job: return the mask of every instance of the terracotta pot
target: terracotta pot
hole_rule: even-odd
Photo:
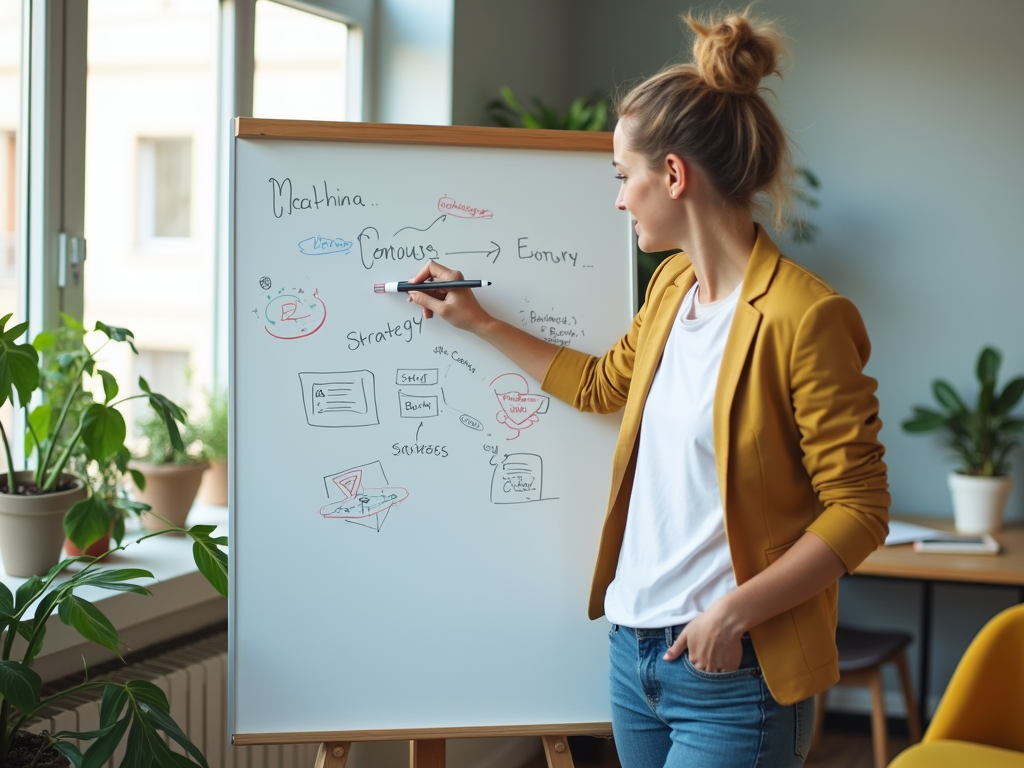
[[[136,499],[150,506],[153,513],[169,520],[176,527],[184,527],[188,513],[194,501],[204,472],[210,466],[207,461],[186,464],[169,464],[157,465],[136,463],[135,467],[141,471],[146,481],[145,491],[136,490]],[[143,527],[152,531],[162,530],[168,527],[163,521],[151,514],[143,513],[140,517]]]
[[[113,525],[111,525],[106,534],[102,536],[96,541],[89,545],[84,552],[75,545],[71,540],[66,538],[64,542],[64,552],[70,557],[76,557],[84,554],[93,557],[97,557],[105,553],[110,549]]]
[[[210,460],[210,470],[204,476],[198,492],[198,498],[202,503],[214,506],[228,506],[228,465],[226,460]]]
[[[61,560],[61,552],[64,540],[63,520],[66,513],[75,503],[86,498],[88,491],[83,482],[68,475],[62,475],[61,482],[73,478],[76,487],[68,490],[29,496],[0,493],[0,548],[6,573],[12,576],[25,577],[44,574]],[[31,483],[33,475],[31,471],[15,472],[15,483]]]

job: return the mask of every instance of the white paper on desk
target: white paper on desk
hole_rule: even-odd
[[[885,546],[909,543],[925,539],[956,539],[958,535],[920,525],[899,521],[889,520],[889,532],[885,541]]]

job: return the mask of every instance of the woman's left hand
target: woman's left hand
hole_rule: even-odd
[[[667,661],[675,660],[688,650],[690,663],[698,670],[709,672],[730,672],[738,669],[742,659],[742,646],[741,639],[744,629],[737,627],[720,600],[712,604],[707,611],[699,615],[688,623],[663,658]]]

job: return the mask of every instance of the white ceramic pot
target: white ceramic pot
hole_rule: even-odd
[[[955,526],[957,531],[963,533],[993,533],[1000,531],[1007,499],[1012,488],[1012,476],[984,477],[951,473],[947,476],[953,502]]]

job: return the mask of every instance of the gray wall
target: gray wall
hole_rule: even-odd
[[[488,125],[485,103],[499,97],[500,86],[508,86],[522,101],[534,95],[546,103],[566,104],[572,99],[568,89],[572,33],[569,3],[565,0],[455,0],[455,23],[454,27],[452,123],[458,125]]]
[[[968,8],[951,0],[861,0],[855,4],[813,0],[761,0],[758,12],[780,20],[791,41],[793,63],[783,82],[774,85],[781,114],[798,149],[798,161],[812,168],[822,180],[821,209],[811,214],[822,234],[813,246],[784,245],[784,249],[854,300],[864,316],[874,347],[868,372],[878,379],[894,511],[951,515],[945,476],[954,465],[937,437],[904,435],[898,426],[914,404],[928,404],[931,379],[943,376],[969,395],[976,394],[972,367],[982,345],[993,344],[1004,352],[1003,381],[1024,371],[1024,260],[1019,252],[1017,227],[1024,201],[1024,4],[1016,0],[979,0]],[[455,123],[486,123],[474,106],[508,82],[520,96],[536,94],[565,106],[572,97],[599,90],[613,93],[689,54],[690,46],[676,15],[687,6],[671,0],[564,0],[521,4],[456,0],[454,105]],[[940,586],[937,590],[933,690],[941,690],[970,638],[993,612],[1020,599],[1015,589]],[[902,626],[917,632],[919,587],[850,578],[842,583],[842,620],[867,626]],[[1024,452],[1016,452],[1013,471],[1018,486],[1009,501],[1008,518],[1024,520]],[[469,30],[476,47],[460,43]],[[852,697],[857,709],[867,700]]]

